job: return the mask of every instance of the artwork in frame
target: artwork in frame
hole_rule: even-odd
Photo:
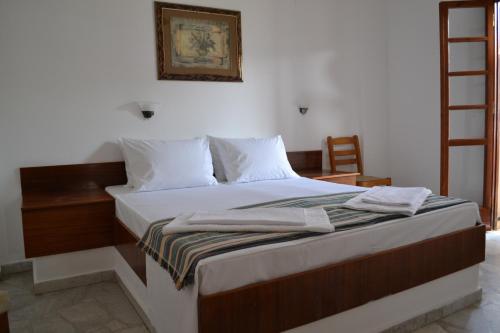
[[[163,80],[223,81],[242,82],[242,72],[241,65],[242,59],[241,36],[241,13],[237,11],[210,8],[159,2],[155,2],[158,79]]]

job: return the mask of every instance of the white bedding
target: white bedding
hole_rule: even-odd
[[[359,187],[335,184],[303,178],[292,178],[294,179],[275,180],[236,184],[229,185],[222,183],[215,186],[135,193],[130,188],[123,186],[113,186],[106,189],[116,200],[116,213],[118,218],[128,226],[130,230],[140,237],[146,232],[150,224],[159,221],[187,212],[226,209],[255,204],[269,201],[295,197],[321,195],[323,194],[362,191]]]
[[[477,204],[470,203],[376,225],[343,232],[336,232],[316,237],[262,246],[231,252],[201,260],[198,265],[195,286],[187,290],[196,294],[211,294],[232,289],[253,283],[312,269],[351,258],[412,243],[472,226],[479,220]],[[206,187],[152,192],[134,193],[125,187],[111,187],[106,190],[116,199],[116,213],[118,218],[140,237],[144,234],[150,224],[182,213],[197,210],[219,210],[287,198],[364,190],[362,188],[302,178],[291,179]],[[167,285],[174,285],[169,280]],[[171,279],[164,273],[165,278]]]

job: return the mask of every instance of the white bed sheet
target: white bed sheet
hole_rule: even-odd
[[[316,237],[240,250],[211,257],[200,261],[197,268],[195,285],[188,289],[192,297],[200,293],[206,295],[233,289],[246,285],[312,269],[351,258],[405,245],[472,226],[479,220],[477,204],[469,203],[432,212],[348,231],[332,233]],[[300,178],[249,183],[163,191],[134,193],[127,187],[111,187],[106,190],[116,199],[116,213],[118,218],[140,237],[144,234],[150,224],[186,212],[214,209],[225,209],[285,198],[357,191],[363,190],[362,188]],[[168,289],[174,285],[168,280]]]
[[[159,221],[185,213],[194,212],[198,210],[221,210],[286,198],[358,191],[362,192],[363,188],[352,186],[335,184],[303,178],[295,178],[291,179],[264,181],[228,185],[224,183],[214,186],[145,192],[135,192],[128,186],[113,186],[106,188],[107,192],[116,199],[116,216],[133,232],[140,238],[146,232],[150,224]]]

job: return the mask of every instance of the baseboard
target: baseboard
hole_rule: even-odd
[[[132,294],[123,282],[119,275],[115,273],[115,279],[134,308],[143,321],[150,333],[156,333],[156,330],[152,324],[149,318],[146,314],[144,310],[139,304],[133,296]]]
[[[34,284],[33,290],[35,294],[40,294],[66,289],[89,285],[101,282],[107,281],[111,281],[115,280],[115,273],[113,269],[109,271],[105,271],[92,273],[76,276],[47,281],[35,283]]]
[[[463,297],[455,301],[436,309],[430,311],[421,315],[403,322],[383,331],[382,333],[400,333],[413,332],[438,320],[470,306],[475,303],[480,301],[482,298],[482,289],[480,289]]]
[[[1,265],[0,268],[0,277],[5,276],[12,274],[30,271],[32,271],[33,266],[32,261],[19,261],[21,262],[17,262]]]

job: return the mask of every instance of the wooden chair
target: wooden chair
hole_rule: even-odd
[[[369,176],[365,176],[363,173],[363,167],[358,136],[354,135],[353,137],[346,137],[332,138],[330,135],[327,140],[330,162],[332,172],[338,172],[337,167],[347,165],[356,165],[360,176],[356,176],[356,186],[369,187],[384,185],[391,186],[391,178],[380,178]],[[349,149],[345,150],[338,150],[335,146],[341,146],[348,145],[353,146]],[[337,158],[341,156],[341,160]]]

